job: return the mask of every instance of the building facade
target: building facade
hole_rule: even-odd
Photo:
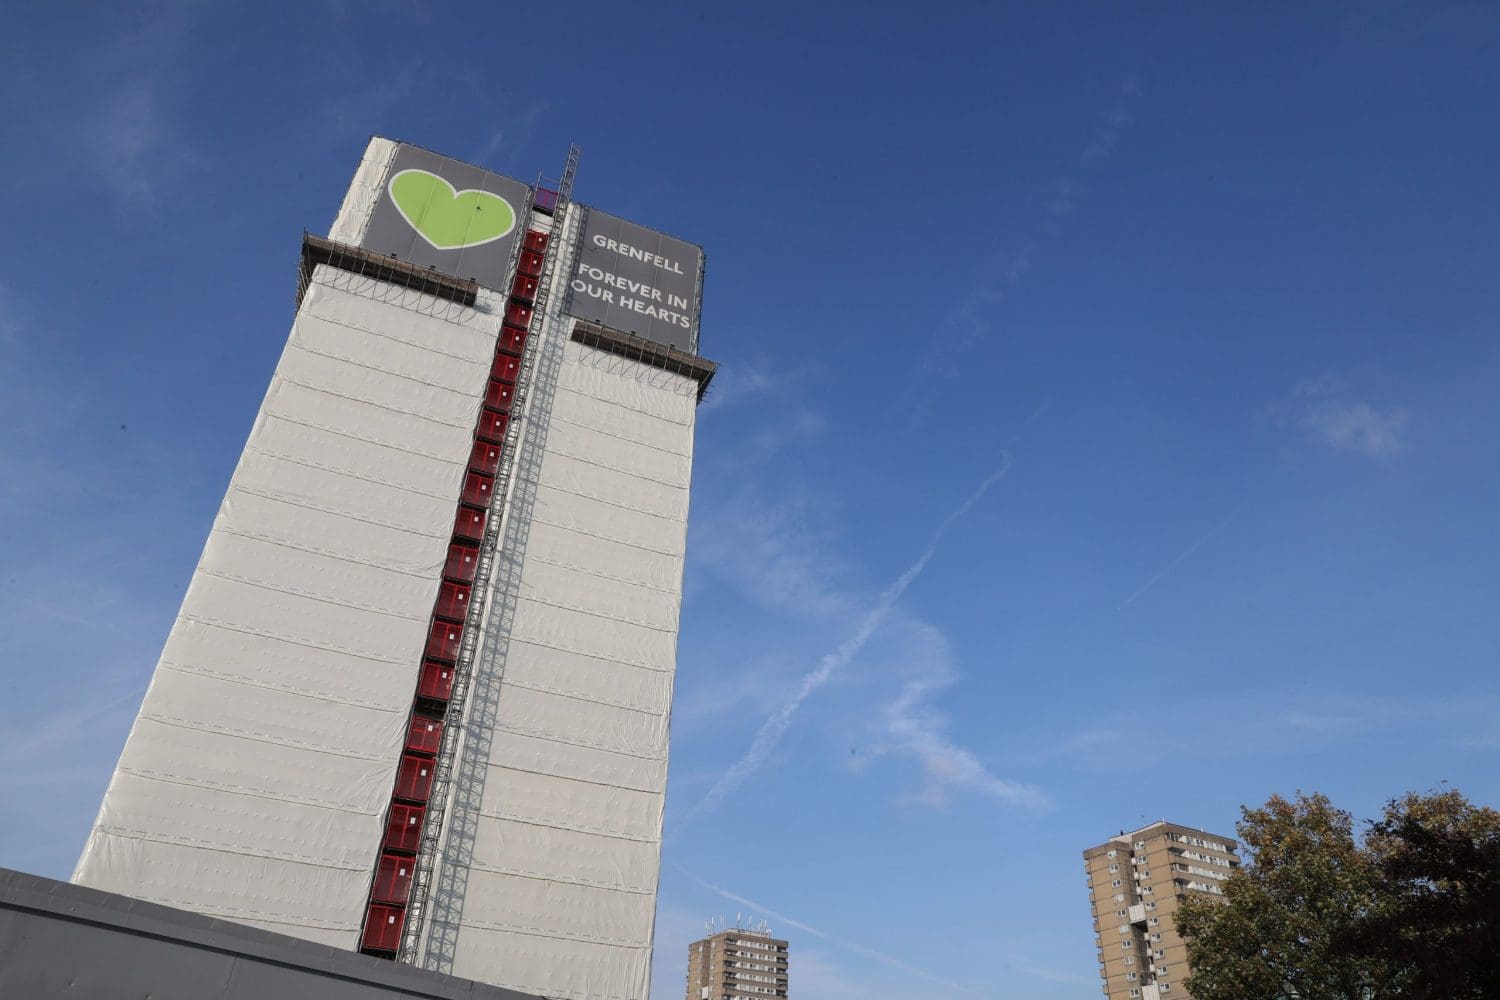
[[[1189,827],[1160,821],[1130,833],[1123,833],[1083,852],[1104,995],[1111,1000],[1192,1000],[1184,984],[1189,972],[1185,943],[1177,932],[1174,917],[1178,905],[1190,894],[1221,896],[1223,883],[1239,865],[1235,840]]]
[[[78,883],[545,997],[646,1000],[649,980],[696,406],[715,369],[696,355],[702,250],[571,201],[575,150],[560,181],[527,185],[404,143],[372,138],[328,237],[306,236],[292,329],[73,877]]]
[[[750,998],[784,998],[788,996],[788,942],[770,937],[769,932],[736,929],[723,931],[691,944],[689,948],[686,1000],[746,1000]]]

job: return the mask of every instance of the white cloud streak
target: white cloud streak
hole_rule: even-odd
[[[939,524],[927,546],[914,562],[895,580],[863,614],[854,633],[836,648],[823,656],[813,670],[804,675],[793,696],[765,721],[756,734],[748,751],[725,772],[693,810],[693,814],[714,809],[730,793],[760,768],[782,739],[804,702],[858,656],[910,586],[924,571],[949,528],[969,511],[1011,468],[1011,457],[1005,452],[1001,465],[983,480],[969,496]]]
[[[1116,611],[1123,611],[1145,594],[1197,551],[1206,543],[1231,523],[1238,514],[1238,508],[1220,523],[1211,528],[1175,556],[1172,560],[1151,576],[1133,592],[1117,607]]]
[[[710,882],[677,865],[678,870],[707,890],[723,898],[748,907],[757,915],[797,929],[838,947],[904,972],[962,995],[983,998],[986,994],[938,976],[887,953],[832,934],[792,918]]]
[[[1387,458],[1398,454],[1404,447],[1402,433],[1407,422],[1407,412],[1402,408],[1379,409],[1368,402],[1350,398],[1343,382],[1331,376],[1302,382],[1295,386],[1287,399],[1271,406],[1270,411],[1280,424],[1300,427],[1311,439],[1338,450],[1353,452],[1375,458]]]
[[[925,787],[916,800],[928,805],[941,806],[946,804],[951,789],[964,789],[974,791],[1009,805],[1040,809],[1051,805],[1046,796],[1037,788],[1001,778],[991,773],[975,754],[954,742],[948,734],[948,718],[930,703],[933,697],[956,682],[957,676],[943,658],[930,664],[920,675],[908,681],[886,711],[888,731],[896,745],[915,756],[924,769]]]

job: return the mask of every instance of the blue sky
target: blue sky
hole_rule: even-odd
[[[0,742],[0,865],[65,877],[77,855],[291,321],[299,231],[326,231],[368,134],[399,137],[527,179],[560,168],[569,140],[583,145],[579,199],[706,245],[703,352],[724,367],[701,414],[658,931],[656,999],[680,997],[686,945],[709,917],[754,913],[791,938],[797,1000],[976,997],[1081,1000],[1099,995],[1079,852],[1120,829],[1163,817],[1227,832],[1243,803],[1310,788],[1367,817],[1390,795],[1447,781],[1478,800],[1500,802],[1497,462],[1500,388],[1500,9],[1485,3],[1307,5],[1087,4],[865,5],[857,15],[785,5],[469,7],[370,2],[225,7],[21,4],[0,44],[0,190],[0,606],[0,656],[10,681]]]

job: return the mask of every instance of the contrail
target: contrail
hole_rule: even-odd
[[[794,695],[764,722],[756,734],[748,751],[722,775],[689,815],[712,809],[760,767],[784,735],[801,705],[835,673],[849,664],[861,651],[911,584],[919,577],[936,551],[947,530],[979,501],[991,487],[1008,473],[1012,464],[1009,452],[1002,452],[1002,464],[978,485],[966,500],[943,520],[918,558],[880,596],[863,617],[855,632],[835,649],[823,656],[816,667],[803,677]]]
[[[972,989],[939,977],[891,955],[841,938],[800,922],[714,884],[679,866],[673,866],[704,888],[724,898],[748,907],[756,913],[797,929],[842,948],[901,970],[960,994],[983,999],[986,995],[977,992]]]
[[[1181,552],[1165,566],[1146,581],[1117,607],[1117,611],[1123,611],[1147,592],[1181,563],[1227,526],[1240,513],[1237,507],[1225,520],[1210,529]]]

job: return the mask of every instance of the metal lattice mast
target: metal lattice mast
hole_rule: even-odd
[[[453,686],[445,716],[445,729],[435,763],[433,783],[420,844],[413,868],[413,881],[397,961],[413,964],[418,958],[445,827],[446,811],[454,793],[454,773],[465,730],[467,703],[473,680],[473,668],[489,606],[489,586],[505,523],[516,460],[525,424],[525,407],[538,354],[543,350],[547,332],[547,315],[561,258],[566,254],[566,218],[581,151],[577,144],[570,146],[562,175],[553,189],[544,186],[542,177],[533,189],[524,227],[514,243],[506,274],[507,289],[514,280],[526,232],[548,232],[543,269],[532,310],[533,330],[528,334],[517,379],[488,518],[478,558],[472,594],[480,598],[470,603],[454,668]]]

